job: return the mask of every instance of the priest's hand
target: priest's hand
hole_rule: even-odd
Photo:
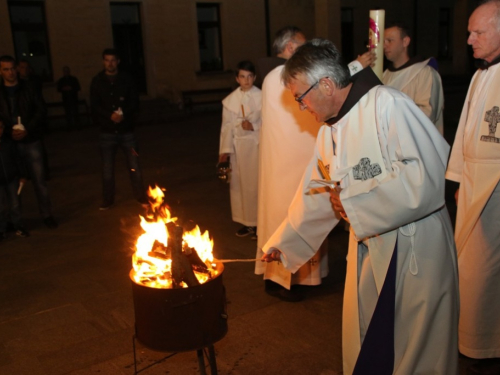
[[[281,253],[278,249],[274,248],[271,248],[272,251],[268,254],[264,254],[261,259],[261,261],[265,262],[280,261],[281,261]]]
[[[245,130],[254,131],[254,129],[252,123],[247,120],[243,120],[242,123],[242,128]]]
[[[330,189],[330,200],[332,204],[333,209],[339,213],[344,217],[347,217],[341,201],[340,198],[340,192],[343,190],[338,186],[334,189]]]

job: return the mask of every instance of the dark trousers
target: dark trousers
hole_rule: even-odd
[[[16,230],[22,226],[21,219],[21,208],[20,201],[19,197],[17,193],[19,186],[19,181],[17,178],[9,183],[4,185],[0,185],[0,232],[5,232],[6,228],[7,222],[11,222]]]
[[[115,161],[115,155],[119,147],[125,155],[131,183],[133,189],[134,195],[137,200],[142,202],[146,200],[145,191],[143,181],[142,171],[140,167],[139,158],[135,136],[133,133],[119,134],[108,134],[104,133],[100,135],[100,147],[102,159],[102,172],[103,204],[110,204],[114,203],[115,187],[114,167]]]
[[[36,194],[39,206],[39,210],[43,218],[46,218],[52,215],[51,208],[51,204],[46,181],[47,173],[43,155],[44,151],[42,142],[39,140],[31,143],[18,143],[18,150],[21,158],[23,158],[25,162],[32,182],[35,189]]]

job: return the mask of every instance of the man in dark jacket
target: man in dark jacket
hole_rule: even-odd
[[[46,179],[46,169],[43,162],[43,149],[41,141],[43,130],[42,126],[46,111],[42,98],[37,92],[35,87],[28,81],[18,79],[15,59],[10,56],[0,56],[0,75],[2,79],[0,86],[0,119],[4,124],[6,134],[16,142],[19,154],[26,164],[27,169],[33,183],[37,197],[40,211],[46,226],[55,229],[58,225],[52,215],[51,206]]]
[[[6,238],[7,224],[9,221],[11,223],[16,235],[20,237],[29,237],[29,232],[23,226],[21,220],[21,208],[19,196],[19,191],[26,180],[26,172],[22,161],[18,154],[16,144],[11,139],[4,135],[4,125],[0,120],[0,241]]]
[[[100,138],[100,144],[103,166],[102,180],[103,184],[103,200],[99,210],[108,210],[114,203],[115,188],[114,175],[114,160],[118,146],[122,149],[126,158],[132,186],[136,200],[143,205],[148,204],[143,183],[142,172],[140,167],[136,140],[133,132],[134,128],[134,117],[138,109],[139,103],[138,93],[132,77],[126,73],[118,70],[119,57],[115,49],[107,49],[102,52],[104,69],[93,78],[90,90],[90,100],[93,123],[99,126],[101,131]]]
[[[57,90],[61,93],[66,117],[67,125],[67,130],[72,130],[80,127],[78,108],[78,93],[80,90],[80,85],[78,79],[70,74],[70,68],[66,65],[63,69],[63,77],[60,78],[57,83]]]

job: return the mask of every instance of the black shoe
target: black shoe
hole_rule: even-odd
[[[103,202],[99,208],[99,210],[103,211],[108,210],[113,206],[113,203],[109,203]]]
[[[295,289],[293,287],[289,290],[274,282],[270,280],[265,280],[265,292],[270,295],[279,299],[286,302],[298,302],[304,299],[304,296]]]
[[[46,226],[51,229],[54,229],[58,227],[58,224],[56,220],[51,216],[44,218],[43,221]]]
[[[256,232],[256,227],[243,226],[243,227],[238,230],[235,234],[239,237],[243,237],[247,236],[251,234],[255,234]]]
[[[18,227],[15,233],[16,236],[24,238],[30,236],[29,232],[24,228],[22,227]]]

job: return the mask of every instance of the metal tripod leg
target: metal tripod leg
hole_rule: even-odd
[[[205,365],[204,358],[204,353],[203,349],[198,349],[197,352],[198,363],[199,365],[200,375],[206,375]]]

